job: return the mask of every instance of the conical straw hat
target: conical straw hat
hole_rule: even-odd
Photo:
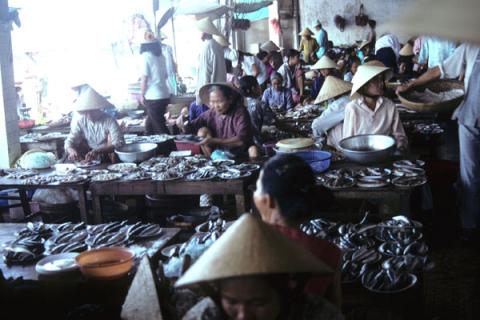
[[[367,40],[363,41],[359,46],[358,49],[360,50],[364,48],[366,46],[370,44],[371,43]]]
[[[353,85],[349,82],[345,81],[333,76],[327,76],[327,77],[314,103],[319,104],[330,99],[334,98],[351,91]]]
[[[390,68],[384,67],[365,65],[360,65],[358,69],[352,80],[353,86],[351,92],[351,97],[364,85],[375,77],[385,72],[385,81],[387,81],[394,75]]]
[[[310,147],[314,145],[314,140],[310,138],[290,138],[292,139],[287,139],[281,140],[276,143],[276,147],[284,149],[299,149],[306,148]]]
[[[244,214],[214,243],[176,283],[176,287],[185,286],[201,282],[205,282],[235,277],[272,274],[314,273],[321,274],[329,274],[333,272],[329,267],[301,245],[287,238],[272,227],[249,214]]]
[[[197,29],[202,32],[205,33],[213,35],[222,36],[222,35],[219,31],[214,25],[208,17],[197,21],[196,24]]]
[[[269,40],[261,45],[260,48],[261,50],[266,52],[279,51],[281,48],[276,45],[273,41]]]
[[[301,36],[312,36],[314,33],[307,27],[300,33],[298,34]]]
[[[84,111],[101,109],[114,106],[110,102],[89,86],[82,92],[74,104],[74,109],[77,111]]]
[[[371,60],[363,64],[363,66],[371,66],[382,67],[386,67],[381,61],[377,60]]]
[[[239,95],[241,97],[243,96],[240,90],[230,83],[218,82],[220,83],[213,83],[207,84],[201,87],[199,91],[199,96],[203,104],[208,104],[209,98],[209,89],[213,86],[217,86],[226,87],[231,90],[235,93]]]
[[[389,29],[407,34],[422,34],[433,35],[442,37],[457,41],[466,42],[480,43],[480,21],[479,17],[480,7],[480,1],[476,0],[460,0],[456,1],[446,0],[425,0],[423,1],[417,1],[406,7],[404,15],[398,16],[400,17],[388,25]]]
[[[337,68],[337,64],[331,59],[326,55],[324,55],[324,56],[312,66],[311,69],[315,70],[326,69],[335,69]]]
[[[414,54],[412,45],[408,43],[406,43],[400,51],[400,53],[399,51],[400,56],[413,56]]]
[[[230,44],[226,38],[223,35],[219,36],[215,35],[214,34],[213,39],[223,47],[228,47]]]

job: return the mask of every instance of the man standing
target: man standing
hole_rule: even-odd
[[[425,36],[422,43],[421,49],[419,54],[418,63],[422,65],[428,64],[428,68],[433,68],[440,65],[444,61],[453,54],[456,48],[456,42],[454,41],[444,39],[437,37],[429,36]]]
[[[327,52],[328,46],[328,34],[325,29],[323,29],[321,22],[317,19],[315,26],[314,25],[316,32],[317,30],[316,38],[319,48],[316,54],[318,59],[322,58]]]
[[[213,35],[222,36],[222,35],[209,19],[210,18],[205,18],[196,22],[197,29],[201,32],[201,38],[203,42],[203,46],[201,50],[198,62],[197,77],[197,104],[201,104],[198,94],[200,88],[207,84],[222,82],[226,82],[226,67],[224,55],[224,48],[217,42],[213,39]]]

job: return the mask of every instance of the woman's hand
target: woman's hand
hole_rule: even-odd
[[[396,92],[398,94],[409,90],[416,85],[414,80],[411,80],[397,87]]]
[[[86,154],[85,159],[85,160],[90,161],[95,160],[99,157],[100,153],[100,152],[96,150],[92,150]]]
[[[72,161],[76,161],[79,160],[79,156],[78,152],[74,149],[72,148],[68,148],[66,151],[68,156],[68,160]]]

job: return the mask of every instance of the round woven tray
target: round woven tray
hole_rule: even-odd
[[[435,103],[424,103],[412,101],[410,97],[410,91],[406,91],[397,95],[402,104],[406,107],[415,111],[423,113],[427,113],[448,112],[454,110],[460,104],[464,97],[462,94],[462,96],[452,100]],[[455,80],[435,80],[423,86],[416,87],[414,90],[417,91],[424,91],[426,88],[436,93],[456,89],[460,89],[464,90],[464,86],[463,82]]]

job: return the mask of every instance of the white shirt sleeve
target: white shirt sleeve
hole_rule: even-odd
[[[346,138],[355,135],[355,129],[357,126],[357,116],[355,112],[355,110],[356,106],[355,101],[352,101],[346,105],[345,110],[343,129],[343,135],[342,133],[343,138]]]
[[[451,79],[452,78],[456,78],[460,75],[464,68],[466,62],[466,58],[467,46],[464,44],[462,44],[454,51],[452,55],[448,58],[441,64],[439,66],[441,73],[441,79],[447,78]]]
[[[148,55],[144,53],[143,55],[142,53],[142,75],[147,77],[151,77],[150,76],[149,59]]]

